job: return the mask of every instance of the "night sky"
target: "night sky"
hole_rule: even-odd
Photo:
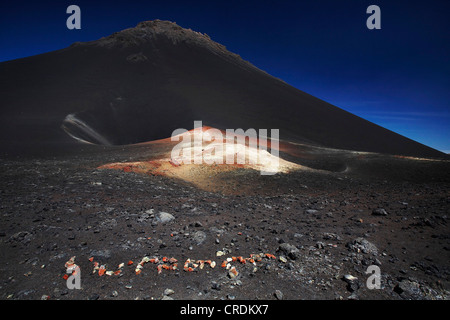
[[[180,26],[204,33],[265,71],[299,89],[391,130],[442,151],[450,153],[450,1],[347,0],[219,1],[73,1],[3,1],[0,5],[0,61],[6,61],[64,48],[77,41],[90,41],[136,25],[141,21],[158,19],[174,21]],[[67,6],[75,4],[81,8],[81,30],[70,30],[66,28]],[[367,7],[374,4],[381,8],[381,30],[370,30],[366,27]]]

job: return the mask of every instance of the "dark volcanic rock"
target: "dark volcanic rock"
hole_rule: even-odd
[[[164,224],[172,221],[176,218],[171,214],[166,212],[160,212],[157,216],[157,221]]]
[[[355,252],[361,252],[365,254],[369,254],[376,255],[378,254],[378,250],[376,246],[372,243],[365,239],[360,237],[356,239],[351,242],[347,243],[347,247],[351,250]]]
[[[200,245],[206,240],[207,236],[205,232],[201,231],[196,231],[193,236],[193,242],[194,240],[195,244]]]
[[[360,288],[360,284],[357,278],[351,275],[345,275],[343,278],[343,279],[347,284],[347,288],[350,292],[354,292]]]
[[[106,249],[107,250],[94,250],[89,253],[90,257],[94,257],[94,259],[99,260],[109,259],[111,256],[111,251]]]
[[[287,243],[283,243],[279,246],[278,250],[282,252],[290,258],[290,259],[295,260],[299,258],[300,258],[301,254],[299,250],[299,249],[294,246]]]
[[[274,293],[274,296],[279,300],[283,300],[283,295],[281,291],[280,290],[276,290]]]
[[[385,209],[381,208],[377,208],[372,211],[372,215],[379,216],[387,216],[388,214]]]
[[[396,292],[401,296],[406,299],[423,299],[424,296],[420,287],[419,283],[409,280],[405,279],[398,283],[394,290]]]

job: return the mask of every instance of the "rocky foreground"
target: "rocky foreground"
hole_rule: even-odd
[[[2,160],[0,187],[0,250],[2,258],[0,268],[0,299],[13,299],[278,299],[448,299],[450,287],[449,183],[445,181],[425,182],[402,182],[360,177],[344,173],[299,172],[262,177],[255,171],[243,169],[222,180],[234,192],[224,193],[201,190],[187,183],[162,176],[151,176],[129,172],[96,169],[104,162],[80,157],[22,160]],[[80,289],[68,289],[66,278],[72,275],[67,266],[70,258],[79,268]],[[368,289],[369,266],[378,266],[380,273],[380,288]]]

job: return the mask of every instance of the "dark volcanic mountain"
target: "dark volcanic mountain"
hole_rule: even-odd
[[[15,148],[26,148],[30,146],[71,144],[75,141],[72,137],[97,144],[114,145],[130,144],[169,137],[175,128],[192,129],[194,120],[202,120],[203,124],[221,129],[232,128],[278,128],[282,139],[326,147],[414,156],[445,157],[444,154],[369,122],[295,88],[259,69],[210,39],[208,35],[182,28],[174,23],[156,20],[139,23],[135,28],[130,28],[95,41],[74,44],[65,49],[0,64],[0,92],[2,99],[0,123],[1,144]]]
[[[147,22],[96,41],[74,44],[66,49],[0,64],[0,204],[0,250],[2,261],[0,276],[0,300],[168,300],[214,300],[223,303],[221,309],[240,300],[314,300],[450,299],[450,227],[449,219],[450,161],[402,156],[443,157],[448,156],[362,119],[290,86],[260,70],[213,41],[206,35],[182,28],[171,22]],[[206,136],[209,127],[224,129],[280,129],[281,140],[278,146],[282,160],[264,150],[248,147],[248,156],[258,154],[258,163],[220,163],[223,154],[211,152],[210,144],[197,146],[183,140],[183,157],[171,155],[177,143],[170,139],[173,130],[179,128],[192,129],[194,120],[202,120]],[[160,305],[166,317],[178,318],[181,310]],[[244,154],[241,148],[224,148],[224,155]],[[201,164],[183,161],[188,155],[201,156]],[[381,282],[378,288],[369,287],[375,276]],[[72,279],[81,279],[81,290],[74,288]],[[370,274],[376,265],[380,274]],[[281,313],[270,306],[269,313]],[[347,149],[376,152],[352,152]]]

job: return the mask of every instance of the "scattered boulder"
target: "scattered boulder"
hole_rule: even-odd
[[[378,254],[378,250],[376,246],[374,244],[363,238],[359,237],[360,238],[357,238],[351,242],[347,243],[346,247],[353,251],[358,253],[361,252],[365,254],[369,254],[376,255]]]
[[[281,291],[280,290],[276,290],[274,293],[274,295],[278,300],[282,300],[283,299],[283,295]]]
[[[333,240],[338,241],[342,240],[340,236],[334,233],[323,233],[323,239],[326,240]]]
[[[322,242],[318,241],[317,243],[316,241],[316,247],[319,249],[323,249],[325,246],[326,245]]]
[[[205,240],[207,237],[206,233],[202,231],[198,231],[194,233],[193,237],[193,241],[198,245],[202,244]]]
[[[10,242],[19,242],[23,244],[27,244],[31,242],[33,237],[32,234],[26,231],[21,231],[12,235],[9,239]]]
[[[357,281],[358,278],[353,276],[349,274],[347,274],[343,276],[343,280],[348,283],[354,282]]]
[[[203,227],[203,224],[199,221],[195,221],[194,223],[194,227]]]
[[[405,279],[401,281],[395,286],[394,291],[399,294],[402,298],[407,299],[415,299],[413,300],[423,299],[423,295],[419,283],[409,280]]]
[[[381,208],[377,208],[372,211],[372,215],[379,216],[387,216],[388,214],[385,209]]]
[[[159,212],[156,219],[157,219],[157,222],[165,224],[166,223],[168,223],[174,220],[175,218],[172,214],[165,212]]]
[[[175,293],[176,292],[172,289],[169,288],[165,289],[163,294],[166,296],[169,296]]]
[[[358,281],[358,278],[353,276],[349,274],[345,274],[342,279],[347,283],[347,290],[351,292],[354,292],[360,288],[360,285]]]
[[[282,243],[279,247],[279,249],[278,250],[282,252],[290,258],[290,259],[295,260],[299,258],[300,258],[300,251],[294,246],[287,243]]]
[[[94,257],[95,260],[100,260],[109,259],[111,256],[111,251],[109,250],[92,250],[90,253],[90,257]]]

